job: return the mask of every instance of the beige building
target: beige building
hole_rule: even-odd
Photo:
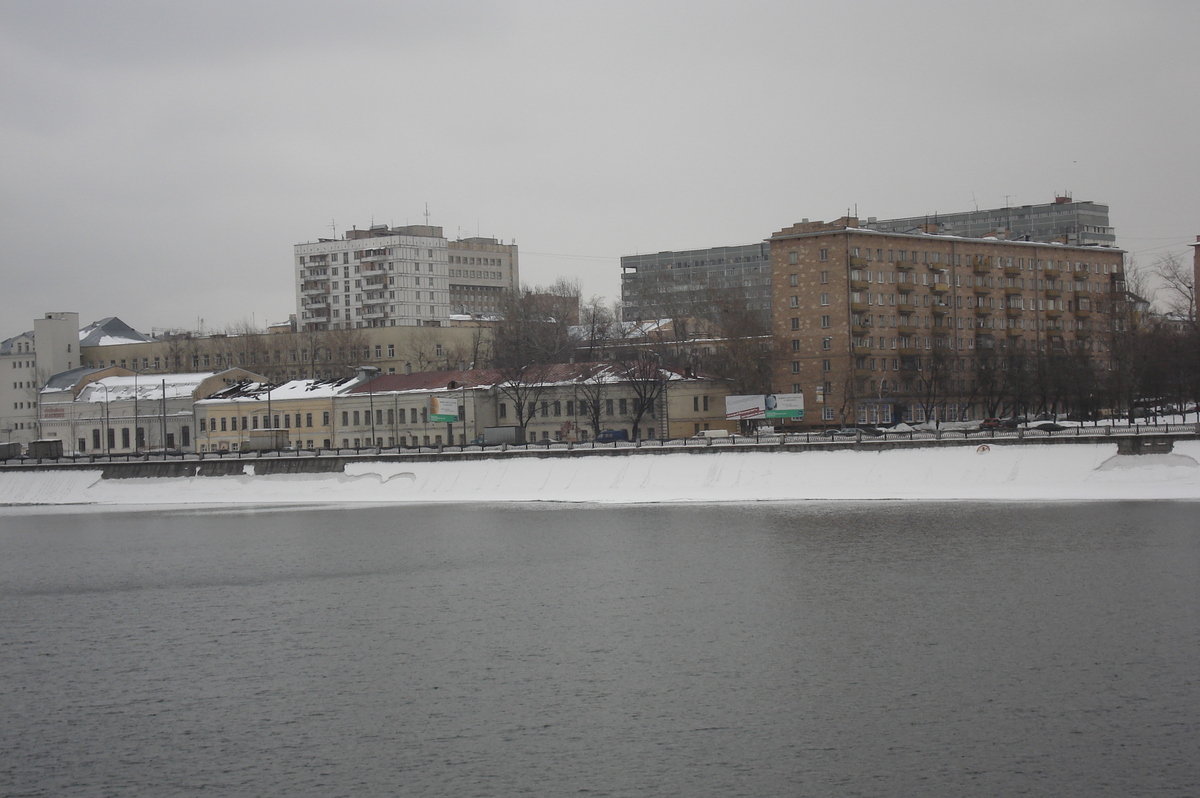
[[[82,352],[83,364],[93,367],[118,366],[148,374],[244,367],[277,382],[305,379],[340,380],[352,375],[360,365],[377,366],[382,373],[402,373],[482,363],[490,357],[491,327],[477,322],[458,323],[452,318],[449,326],[429,327],[387,327],[341,330],[284,332],[237,332],[209,334],[173,333],[151,341],[84,346]]]
[[[736,424],[725,420],[726,387],[720,380],[690,377],[663,369],[663,390],[643,413],[638,413],[638,391],[618,375],[613,364],[555,364],[537,372],[541,382],[516,392],[499,370],[458,370],[382,375],[367,380],[365,373],[341,382],[302,380],[271,388],[265,385],[236,385],[195,403],[198,451],[239,451],[255,430],[287,429],[289,446],[300,449],[436,446],[446,444],[460,445],[480,437],[488,426],[518,426],[516,394],[533,409],[525,432],[528,440],[590,441],[598,430],[624,430],[631,439],[682,438],[706,429],[736,429]],[[430,418],[433,400],[451,399],[459,415],[453,424]]]
[[[1108,366],[1113,301],[1123,294],[1122,251],[1116,249],[922,234],[898,234],[862,229],[852,216],[831,223],[805,222],[781,230],[771,237],[775,354],[774,387],[777,392],[805,393],[808,424],[842,425],[977,419],[997,409],[994,380],[1009,378],[996,358],[1015,368],[1053,358],[1069,366],[1066,355],[1084,355],[1099,372]]]
[[[502,244],[496,238],[472,237],[448,242],[447,249],[451,313],[479,316],[496,315],[501,307],[500,301],[505,292],[514,291],[520,286],[518,256],[516,244]]]
[[[297,380],[274,386],[258,382],[233,385],[195,403],[198,452],[240,451],[253,434],[262,430],[285,430],[289,447],[312,450],[336,446],[337,427],[333,403],[335,397],[361,383],[367,376],[362,371],[357,376],[336,380]]]

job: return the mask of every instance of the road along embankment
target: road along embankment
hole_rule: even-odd
[[[1025,500],[1200,499],[1200,440],[1175,440],[1172,453],[1118,454],[1117,442],[1020,444],[978,443],[951,446],[822,448],[818,450],[712,448],[703,450],[648,449],[607,456],[557,450],[494,456],[466,453],[437,456],[323,457],[84,464],[0,470],[0,505],[18,505],[319,504],[350,502],[514,502],[537,501],[615,503],[792,500]]]

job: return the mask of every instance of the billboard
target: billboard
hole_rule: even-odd
[[[441,422],[451,423],[459,421],[459,398],[431,396],[429,400],[429,422]]]
[[[803,393],[789,394],[726,396],[726,420],[787,419],[802,419],[804,415]]]

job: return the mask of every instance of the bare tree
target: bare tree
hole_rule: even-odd
[[[1196,290],[1193,268],[1185,264],[1183,258],[1175,253],[1168,253],[1159,256],[1151,265],[1150,271],[1162,284],[1162,291],[1166,294],[1163,303],[1167,312],[1175,314],[1189,322],[1196,323]]]
[[[629,414],[629,420],[634,430],[635,439],[640,438],[639,425],[644,416],[653,413],[668,384],[668,373],[661,368],[655,359],[641,358],[622,362],[616,367],[615,374],[621,381],[627,383],[634,396],[632,407]]]
[[[620,326],[613,309],[599,297],[594,296],[580,308],[580,336],[576,343],[577,351],[582,361],[594,361],[606,351],[609,344],[618,337]]]
[[[576,379],[577,393],[582,398],[580,412],[591,428],[594,436],[601,432],[603,407],[608,396],[610,384],[607,378],[610,371],[609,367],[595,363],[583,364],[581,371]]]

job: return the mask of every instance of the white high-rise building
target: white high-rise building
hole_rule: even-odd
[[[448,323],[450,308],[447,243],[439,226],[418,225],[390,228],[385,225],[373,225],[369,230],[348,230],[341,239],[324,239],[294,246],[297,307],[296,320],[298,330],[319,330],[398,326],[441,326]]]

